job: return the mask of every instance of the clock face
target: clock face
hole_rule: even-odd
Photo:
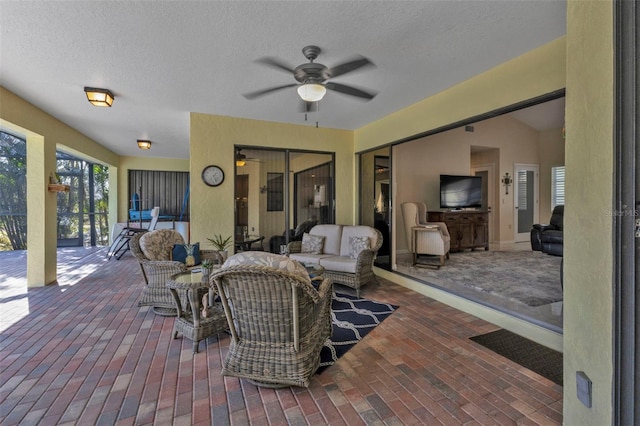
[[[220,167],[213,165],[211,165],[204,168],[202,172],[202,178],[204,183],[210,186],[218,186],[223,182],[224,178],[224,173]]]

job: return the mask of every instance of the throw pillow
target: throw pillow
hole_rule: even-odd
[[[197,265],[201,263],[199,243],[193,244],[174,244],[172,251],[172,260],[177,261],[183,263],[187,266],[192,266]]]
[[[309,275],[305,267],[298,262],[286,256],[265,252],[249,251],[235,254],[227,259],[221,268],[238,265],[259,265],[266,266],[286,271],[300,276],[305,279],[309,279]]]
[[[356,259],[362,251],[370,248],[370,241],[368,237],[363,236],[361,237],[355,236],[349,238],[350,254],[351,259]]]
[[[313,234],[304,233],[302,238],[301,251],[302,253],[315,254],[322,254],[323,247],[324,243],[324,236],[312,235]]]

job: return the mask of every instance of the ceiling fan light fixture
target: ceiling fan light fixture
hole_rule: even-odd
[[[246,162],[246,156],[239,151],[241,150],[237,150],[235,158],[235,163],[237,167],[241,167],[245,166]]]
[[[308,83],[299,86],[297,91],[302,100],[308,102],[316,102],[321,100],[324,96],[326,92],[326,88],[322,84],[312,83]]]
[[[114,95],[107,89],[96,88],[88,87],[84,87],[85,92],[88,100],[92,105],[97,106],[102,106],[111,107],[113,103],[114,99]]]
[[[151,141],[147,140],[137,140],[137,144],[139,148],[140,149],[145,150],[149,150],[151,147]]]

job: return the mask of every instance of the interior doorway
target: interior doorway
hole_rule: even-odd
[[[494,164],[483,164],[472,167],[472,174],[476,176],[482,176],[482,202],[481,211],[488,211],[489,230],[488,228],[489,242],[492,243],[495,241],[495,234],[496,226],[495,216],[492,212],[495,201],[495,189]]]

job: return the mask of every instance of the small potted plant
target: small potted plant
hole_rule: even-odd
[[[225,261],[227,257],[227,248],[231,246],[232,242],[232,236],[224,237],[220,234],[216,234],[211,238],[206,238],[210,243],[220,254],[223,258]]]
[[[201,262],[202,277],[202,281],[208,281],[209,276],[213,268],[213,263],[209,260],[206,259]]]

